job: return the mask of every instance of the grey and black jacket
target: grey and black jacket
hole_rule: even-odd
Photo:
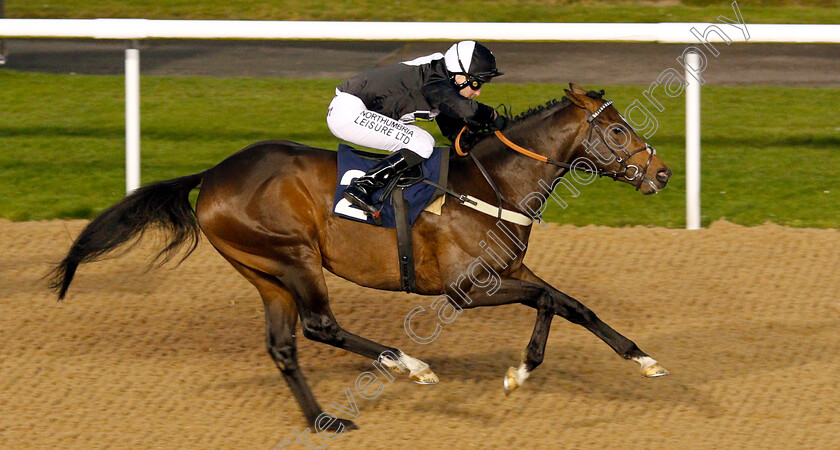
[[[479,129],[492,125],[494,118],[494,109],[477,101],[463,97],[452,83],[441,54],[434,54],[427,57],[370,70],[362,73],[347,80],[338,86],[339,91],[353,95],[361,99],[368,109],[404,123],[409,123],[418,120],[436,120],[443,135],[453,141],[465,124]]]

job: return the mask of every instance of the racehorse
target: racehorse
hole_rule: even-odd
[[[362,355],[419,383],[431,384],[439,381],[427,364],[400,351],[343,330],[331,311],[323,269],[362,286],[395,291],[402,287],[396,262],[397,241],[393,230],[339,218],[331,212],[337,173],[336,153],[287,141],[263,141],[247,147],[204,172],[145,185],[100,214],[77,237],[63,261],[54,269],[51,286],[63,300],[79,264],[98,260],[121,245],[137,240],[148,229],[159,228],[168,234],[168,244],[157,256],[163,263],[188,245],[185,259],[198,244],[201,233],[236,270],[256,287],[265,305],[267,349],[291,389],[309,423],[316,424],[322,412],[298,365],[295,333],[299,317],[304,337]],[[510,367],[503,378],[506,392],[516,390],[542,361],[552,319],[556,314],[591,331],[622,357],[637,362],[644,377],[665,376],[668,372],[632,342],[599,319],[590,309],[536,276],[523,262],[532,225],[507,223],[502,231],[499,218],[463,206],[457,202],[445,202],[440,215],[422,213],[412,228],[418,294],[441,296],[451,308],[461,309],[519,303],[537,310],[535,327],[518,368]],[[643,194],[654,194],[664,188],[672,172],[601,94],[571,84],[565,98],[531,110],[513,119],[498,139],[488,132],[475,139],[471,151],[496,183],[493,189],[469,158],[452,158],[447,188],[491,202],[504,197],[515,209],[541,184],[552,186],[581,158],[585,158],[592,174],[606,175],[632,185]],[[508,233],[507,239],[492,250],[481,237],[495,226],[497,236]],[[339,432],[356,427],[350,420],[334,418],[325,428]],[[512,151],[500,138],[530,151],[530,157]],[[190,204],[189,192],[200,189],[194,209]],[[482,278],[475,273],[480,258]],[[499,281],[488,290],[493,275]]]

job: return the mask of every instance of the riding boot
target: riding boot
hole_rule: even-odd
[[[376,191],[383,188],[392,180],[398,177],[408,169],[422,163],[425,159],[409,149],[402,149],[387,156],[362,176],[353,180],[343,193],[345,199],[372,215],[379,211],[374,205],[372,196]]]

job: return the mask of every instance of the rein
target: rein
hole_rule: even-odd
[[[550,159],[546,157],[533,152],[518,145],[511,141],[498,130],[497,129],[494,133],[498,139],[510,148],[524,155],[542,162],[545,163],[549,163]],[[460,156],[466,156],[469,154],[461,150],[460,141],[461,136],[468,127],[464,126],[456,138],[455,145],[456,153]]]

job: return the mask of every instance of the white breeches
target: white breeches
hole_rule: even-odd
[[[371,148],[393,152],[406,148],[426,159],[431,156],[435,142],[430,133],[415,125],[405,124],[378,113],[368,110],[360,98],[337,90],[337,94],[330,104],[327,115],[327,123],[330,130],[336,137],[354,144]]]

